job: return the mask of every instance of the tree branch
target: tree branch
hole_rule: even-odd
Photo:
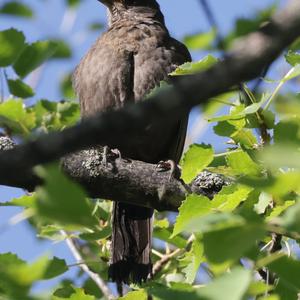
[[[90,197],[108,199],[116,201],[130,201],[130,203],[154,208],[158,210],[167,210],[176,211],[188,193],[192,193],[204,195],[211,198],[228,182],[223,176],[205,171],[201,173],[187,186],[182,180],[170,175],[170,171],[166,171],[160,172],[156,165],[134,160],[117,158],[112,152],[108,152],[106,165],[102,162],[103,152],[101,147],[95,149],[83,150],[67,156],[61,160],[62,170],[74,180],[83,186],[88,193]],[[30,172],[23,176],[19,176],[13,185],[19,187],[26,189],[33,188],[41,183],[40,179]],[[9,145],[9,149],[14,146],[8,137],[0,137],[0,150],[6,150],[5,145]]]
[[[73,241],[67,234],[64,230],[59,231],[65,239],[66,243],[73,255],[77,263],[81,262],[80,263],[79,265],[82,270],[93,280],[105,297],[106,299],[110,300],[115,299],[115,298],[112,292],[109,288],[104,280],[97,274],[91,271],[87,265],[83,263],[82,264],[83,260],[82,257],[75,245]]]
[[[288,6],[274,17],[271,21],[258,31],[237,42],[233,50],[227,55],[225,59],[206,71],[195,75],[176,78],[175,85],[135,105],[129,105],[122,109],[99,114],[92,118],[85,120],[80,124],[66,130],[45,135],[19,146],[14,149],[6,151],[0,155],[0,184],[20,186],[27,176],[31,174],[30,170],[33,166],[55,160],[69,153],[95,145],[116,145],[120,147],[136,137],[140,129],[155,121],[161,121],[166,122],[181,115],[196,105],[207,102],[210,98],[226,91],[244,81],[252,79],[260,75],[265,66],[269,64],[291,43],[300,35],[300,0],[294,0],[289,2]],[[32,181],[30,177],[28,184]]]

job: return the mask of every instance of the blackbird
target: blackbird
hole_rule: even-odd
[[[190,54],[184,45],[170,36],[158,3],[154,0],[98,0],[108,7],[108,30],[100,36],[81,61],[74,73],[73,84],[80,101],[81,113],[83,118],[90,116],[100,111],[114,110],[120,108],[129,103],[140,101],[164,80],[169,81],[169,73],[185,62],[192,60]],[[152,221],[153,209],[126,204],[125,202],[115,202],[113,210],[111,256],[109,271],[109,278],[118,283],[141,283],[151,276],[152,268],[151,257]],[[151,124],[139,130],[139,134],[125,145],[106,145],[118,149],[122,156],[151,163],[157,163],[163,160],[172,160],[177,164],[182,153],[187,128],[188,112],[184,112],[182,117]]]

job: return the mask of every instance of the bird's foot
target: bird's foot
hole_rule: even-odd
[[[169,179],[170,180],[173,178],[180,178],[181,174],[181,170],[179,166],[172,160],[165,160],[167,161],[162,161],[158,162],[157,166],[156,167],[158,172],[164,172],[168,171],[170,172]]]
[[[117,149],[111,149],[107,146],[104,146],[103,149],[102,158],[102,162],[101,160],[102,165],[106,166],[108,165],[108,161],[111,159],[115,160],[116,159],[121,159],[121,152]]]

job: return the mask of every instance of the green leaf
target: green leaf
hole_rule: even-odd
[[[86,295],[83,289],[79,288],[74,288],[74,293],[71,294],[70,297],[64,297],[52,296],[51,300],[63,300],[67,299],[72,300],[96,300],[96,298],[95,297],[90,295]]]
[[[283,143],[279,146],[271,146],[267,147],[262,151],[258,154],[258,159],[262,161],[264,165],[268,166],[272,168],[276,168],[287,167],[300,169],[300,158],[299,145],[297,144],[293,145],[289,143],[289,144],[284,145]]]
[[[213,65],[217,63],[218,59],[211,55],[207,55],[206,57],[197,62],[189,62],[185,63],[177,68],[176,70],[169,74],[172,76],[187,75],[205,71],[206,70],[213,66]]]
[[[60,130],[65,128],[76,124],[79,120],[80,115],[79,104],[74,102],[52,102],[45,100],[41,100],[36,103],[32,109],[36,116],[37,125],[40,127],[43,127],[47,129],[47,131]]]
[[[37,203],[37,211],[39,215],[66,225],[67,224],[74,225],[93,226],[97,224],[97,221],[92,214],[92,208],[87,202],[85,193],[80,186],[68,179],[56,166],[52,165],[45,168],[39,167],[36,169],[37,173],[44,181],[44,185],[36,189]]]
[[[285,211],[283,215],[279,220],[280,224],[287,230],[291,232],[300,232],[300,202],[298,201],[293,205],[289,206]]]
[[[211,30],[211,31],[203,33],[193,34],[195,35],[189,35],[184,38],[184,43],[189,49],[193,50],[206,49],[210,49],[212,44],[216,37],[216,32],[215,30]]]
[[[222,212],[231,212],[236,208],[238,207],[241,202],[246,200],[249,194],[252,190],[253,189],[246,186],[237,184],[233,184],[229,186],[224,186],[221,191],[217,194],[215,196],[211,203],[212,208]]]
[[[193,218],[203,216],[209,214],[211,210],[211,204],[209,199],[204,196],[196,195],[189,195],[186,199],[182,204],[179,209],[179,213],[177,217],[172,236],[173,237],[183,231],[186,230],[188,222]]]
[[[203,299],[212,300],[240,300],[244,299],[244,297],[251,282],[251,271],[245,269],[241,267],[234,267],[230,272],[219,277],[214,280],[206,286],[198,290],[199,295],[203,296]]]
[[[72,74],[66,74],[62,79],[60,83],[60,91],[62,95],[65,99],[75,99],[76,97],[75,92],[72,85]]]
[[[235,142],[235,143],[243,146],[248,149],[254,149],[258,144],[257,138],[255,136],[252,131],[253,130],[247,129],[240,129],[232,134],[231,137]]]
[[[139,291],[135,291],[127,293],[125,296],[119,298],[119,300],[147,300],[148,298],[147,292],[144,290],[137,290]]]
[[[57,44],[51,41],[39,41],[34,43],[27,46],[14,64],[14,69],[18,75],[22,78],[26,76],[42,64],[54,54],[57,48]]]
[[[187,266],[181,271],[185,274],[186,280],[186,282],[191,284],[193,283],[195,279],[201,263],[204,261],[203,256],[204,251],[203,246],[203,245],[199,239],[195,239],[190,250],[190,251],[185,254],[184,260],[188,262]]]
[[[27,208],[33,208],[36,202],[36,199],[35,194],[31,194],[33,195],[24,195],[18,198],[14,198],[10,201],[8,202],[0,203],[0,206],[19,206]]]
[[[289,50],[287,54],[285,56],[286,61],[292,66],[296,66],[295,65],[300,63],[300,53],[292,51],[293,50]]]
[[[43,278],[44,279],[50,279],[58,276],[68,271],[68,268],[66,263],[64,259],[60,259],[54,256],[52,260],[49,260],[48,265],[44,273]]]
[[[282,286],[283,288],[288,290],[290,295],[292,295],[293,296],[289,298],[289,300],[298,299],[297,294],[299,293],[300,287],[300,262],[286,256],[283,256],[276,260],[271,262],[268,266],[268,267],[271,271],[276,273],[279,277],[279,282]],[[279,292],[281,290],[279,289],[275,291]],[[286,298],[281,298],[284,299],[288,299]]]
[[[20,100],[10,99],[0,104],[0,126],[5,126],[9,128],[15,134],[20,134],[29,135],[30,131],[35,125],[35,118],[34,114],[27,112],[25,108],[24,103]]]
[[[228,261],[235,261],[239,259],[245,255],[249,250],[255,246],[256,242],[263,238],[265,233],[265,229],[263,224],[257,223],[246,223],[237,226],[208,232],[203,234],[203,241],[205,254],[209,261],[213,263],[222,263]]]
[[[153,233],[153,235],[154,237],[176,246],[176,247],[181,248],[185,248],[187,243],[185,239],[179,236],[173,236],[171,230],[166,228],[159,228],[155,227]]]
[[[20,80],[21,79],[13,80],[10,79],[6,82],[8,82],[8,85],[10,93],[15,96],[23,98],[28,98],[34,96],[35,93],[31,87]]]
[[[296,144],[296,143],[300,145],[300,127],[296,120],[290,119],[288,120],[281,121],[276,124],[274,128],[274,142],[279,145],[283,143],[287,143],[288,144],[292,143]]]
[[[14,63],[18,58],[23,50],[25,46],[25,38],[24,34],[20,31],[18,31],[15,29],[10,29],[8,30],[0,31],[0,67],[5,67],[10,65]]]
[[[98,230],[92,233],[83,233],[79,235],[80,238],[89,241],[94,241],[102,239],[104,239],[110,236],[112,232],[112,230],[110,226],[105,226],[107,227],[102,228],[102,230]]]
[[[97,22],[93,22],[89,24],[88,29],[91,31],[99,31],[103,29],[105,25],[103,23]]]
[[[264,214],[267,208],[272,204],[273,198],[271,195],[265,192],[261,192],[259,196],[259,201],[254,206],[254,210],[259,214]]]
[[[154,296],[154,299],[165,300],[171,300],[169,299],[176,300],[188,299],[191,300],[207,300],[202,297],[197,293],[197,289],[192,288],[191,285],[176,283],[172,283],[169,287],[157,284],[153,284],[151,288],[148,289],[149,293],[149,294]]]
[[[11,1],[4,4],[0,7],[0,13],[2,14],[6,14],[20,17],[31,18],[33,17],[33,12],[30,7],[20,2],[16,1]]]
[[[260,295],[265,294],[274,288],[270,285],[269,285],[262,281],[254,281],[256,282],[251,282],[251,283],[248,289],[247,294],[252,296],[256,296]]]
[[[236,132],[236,127],[228,122],[229,121],[219,121],[213,128],[214,131],[217,135],[222,136],[229,137],[234,133]]]
[[[62,59],[71,58],[72,56],[72,50],[70,46],[66,41],[59,39],[51,39],[51,42],[55,43],[57,45],[56,49],[54,53],[51,57],[51,59]]]
[[[261,171],[261,169],[250,157],[246,152],[240,151],[232,151],[227,154],[226,159],[228,166],[233,170],[235,174],[240,175],[260,175]]]
[[[79,5],[80,1],[81,0],[66,0],[66,3],[69,7],[74,8]]]
[[[289,207],[295,204],[295,201],[293,200],[291,201],[285,201],[283,205],[276,205],[271,212],[269,216],[266,217],[266,221],[273,221],[271,220],[279,216]]]
[[[184,181],[188,183],[192,181],[195,177],[198,174],[213,161],[213,150],[211,146],[210,145],[200,144],[202,145],[196,144],[192,144],[189,148],[187,152],[185,153],[181,163],[182,167],[182,177]]]

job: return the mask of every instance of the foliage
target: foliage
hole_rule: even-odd
[[[278,81],[265,80],[264,91],[252,93],[245,83],[243,97],[236,91],[213,98],[202,110],[203,115],[212,125],[216,139],[231,141],[222,153],[214,145],[194,144],[190,146],[181,161],[183,179],[189,183],[201,170],[206,169],[230,177],[233,183],[225,187],[211,200],[203,196],[189,195],[181,205],[176,220],[166,213],[156,213],[154,224],[154,236],[157,241],[153,255],[154,264],[167,254],[173,254],[154,279],[140,286],[132,286],[133,290],[119,299],[147,299],[150,294],[156,299],[239,300],[247,299],[270,300],[296,300],[300,289],[299,247],[295,246],[296,251],[290,251],[290,244],[297,245],[300,235],[299,183],[300,179],[300,112],[299,95],[282,87],[286,84],[292,87],[300,73],[300,61],[299,44],[295,43],[285,54],[286,63],[281,62],[289,71]],[[54,102],[36,98],[27,103],[26,99],[34,97],[39,91],[27,80],[41,65],[54,60],[66,60],[72,57],[72,45],[60,38],[29,42],[22,31],[12,28],[0,31],[0,73],[4,75],[6,89],[8,93],[0,104],[0,125],[4,133],[15,137],[18,142],[55,130],[62,130],[77,123],[79,119],[79,105],[74,99],[74,93],[70,84],[70,73],[64,76],[60,84],[61,94],[66,100]],[[89,200],[82,188],[65,177],[56,164],[37,167],[36,173],[45,183],[34,192],[0,205],[4,208],[8,206],[18,206],[23,208],[23,216],[35,230],[37,238],[58,241],[66,239],[65,232],[74,241],[86,264],[93,271],[106,280],[109,256],[110,221],[111,203],[101,199]],[[41,295],[33,293],[32,288],[38,282],[58,277],[58,283],[54,291],[49,291],[46,297],[56,300],[60,299],[89,300],[105,298],[93,281],[82,276],[80,270],[74,278],[64,279],[60,276],[70,269],[64,259],[46,255],[29,264],[12,253],[0,253],[0,299],[22,300],[31,299],[46,299]],[[234,29],[224,39],[226,48],[231,46],[235,39],[257,29],[276,9],[275,5],[248,19],[238,19]],[[215,53],[220,45],[215,45],[217,27],[207,32],[186,36],[185,41],[192,50],[207,50]],[[6,1],[0,8],[0,15],[8,15],[29,20],[35,16],[34,9],[19,1]],[[200,72],[213,66],[217,61],[213,54],[209,54],[197,62],[184,64],[170,75],[178,76]],[[77,10],[81,1],[68,0],[66,4],[66,10]],[[102,24],[93,22],[87,27],[89,31],[102,29]],[[209,277],[208,283],[202,279]]]

